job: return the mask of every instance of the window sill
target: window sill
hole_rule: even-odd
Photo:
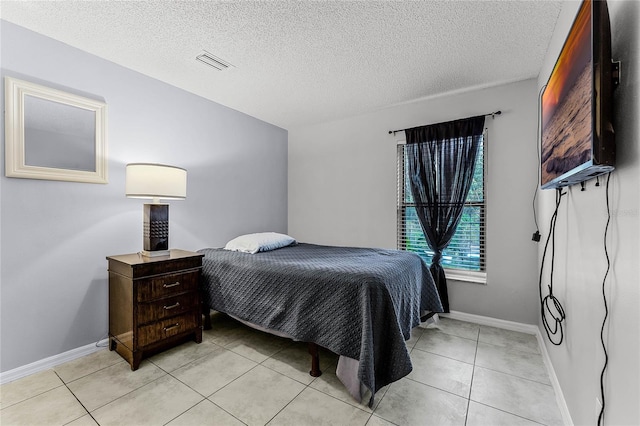
[[[457,270],[451,270],[445,269],[445,273],[447,280],[451,280],[467,282],[471,282],[481,284],[486,284],[486,272],[477,272]]]

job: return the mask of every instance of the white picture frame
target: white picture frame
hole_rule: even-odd
[[[108,184],[107,131],[107,105],[103,102],[29,82],[6,76],[5,81],[5,173],[7,177]]]

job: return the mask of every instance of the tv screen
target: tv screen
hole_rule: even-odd
[[[541,98],[541,185],[543,189],[561,187],[581,182],[613,169],[613,155],[615,151],[610,114],[611,93],[613,86],[611,73],[610,30],[606,2],[585,0],[580,7]]]

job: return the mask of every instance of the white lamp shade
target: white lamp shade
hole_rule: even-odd
[[[185,169],[177,167],[159,164],[137,163],[133,163],[126,166],[126,196],[134,198],[167,199],[186,199],[187,173]]]

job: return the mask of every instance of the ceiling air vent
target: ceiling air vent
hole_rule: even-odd
[[[197,60],[209,66],[221,71],[226,69],[232,66],[231,64],[209,53],[209,52],[204,51],[196,57],[196,61]]]

